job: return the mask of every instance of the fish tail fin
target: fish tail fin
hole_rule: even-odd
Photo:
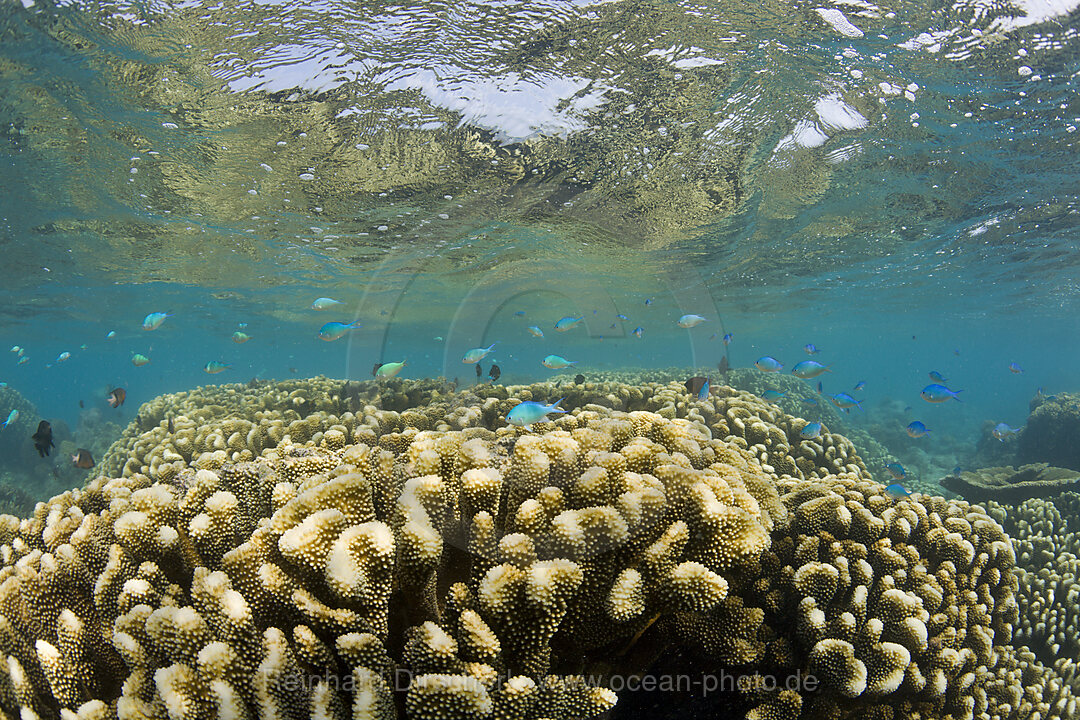
[[[957,390],[952,393],[952,397],[957,401],[961,401],[959,397],[958,398],[959,393],[963,392],[963,390]]]
[[[557,409],[561,410],[565,412],[564,408],[559,407],[559,404],[566,399],[566,396],[565,396],[554,402],[551,406],[552,409]]]

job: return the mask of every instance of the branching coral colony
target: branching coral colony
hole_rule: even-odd
[[[482,386],[463,393],[437,382],[345,383],[320,378],[304,382],[206,388],[148,402],[102,463],[103,477],[39,505],[31,519],[0,516],[0,708],[7,717],[42,718],[589,718],[618,702],[607,681],[645,672],[657,657],[676,646],[699,669],[815,676],[816,688],[738,687],[723,702],[754,720],[809,718],[1069,718],[1077,713],[1072,687],[1031,653],[1010,645],[1017,612],[1014,550],[998,522],[967,503],[923,496],[893,500],[873,481],[850,441],[826,431],[816,440],[799,439],[805,421],[729,387],[699,403],[678,383]],[[552,401],[565,393],[571,413],[524,431],[501,420],[520,399]]]

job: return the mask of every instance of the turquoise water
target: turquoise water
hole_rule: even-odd
[[[49,416],[74,426],[88,409],[123,424],[152,396],[205,383],[315,375],[367,379],[375,362],[408,360],[402,377],[471,377],[462,353],[495,341],[504,383],[551,377],[539,360],[553,352],[575,361],[586,376],[627,367],[712,369],[726,351],[733,368],[773,355],[790,370],[812,342],[833,372],[822,377],[827,395],[866,381],[856,425],[899,403],[942,436],[973,443],[985,421],[1023,425],[1033,394],[1077,389],[1077,124],[1074,2],[798,8],[784,3],[427,3],[415,6],[279,3],[25,3],[0,9],[0,229],[5,259],[0,297],[0,377]],[[940,370],[964,401],[929,406],[918,397],[930,370]],[[330,344],[315,338],[321,324],[357,320],[364,327]],[[142,317],[157,310],[175,313],[156,331],[141,330]],[[114,385],[128,389],[128,404],[114,411],[103,400]],[[582,315],[587,323],[564,334],[552,328],[565,315]],[[322,295],[344,303],[325,313],[308,309]],[[686,331],[674,323],[685,312],[708,320]],[[213,378],[202,370],[212,360],[232,364]],[[240,346],[229,338],[243,323],[252,340]],[[130,364],[134,352],[151,358],[143,368]],[[31,359],[16,366],[15,344]]]

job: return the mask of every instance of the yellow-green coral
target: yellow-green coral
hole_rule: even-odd
[[[26,520],[0,519],[0,711],[45,717],[67,712],[110,717],[393,717],[402,708],[408,717],[578,718],[599,715],[616,701],[612,692],[569,673],[584,669],[593,680],[640,673],[673,645],[717,668],[764,668],[786,677],[810,673],[822,683],[818,691],[742,689],[728,700],[752,718],[828,717],[887,712],[898,718],[1063,718],[1076,703],[1069,686],[1035,657],[1009,645],[1017,616],[1013,548],[997,521],[968,504],[921,496],[895,501],[873,480],[847,439],[835,435],[821,454],[794,441],[803,422],[753,397],[727,389],[699,403],[678,386],[625,387],[612,384],[579,390],[580,406],[531,433],[501,421],[514,397],[545,397],[554,387],[500,388],[439,397],[443,415],[374,406],[289,420],[277,441],[217,466],[192,453],[184,467],[159,480],[133,469],[55,497]],[[433,398],[443,386],[401,383],[377,391],[396,404],[415,390]],[[232,419],[212,416],[193,437],[212,449]],[[288,384],[267,394],[293,404],[300,388]],[[237,390],[238,407],[255,400]]]

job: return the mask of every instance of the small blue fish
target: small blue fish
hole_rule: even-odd
[[[947,378],[944,378],[940,372],[936,371],[930,371],[928,374],[931,379],[938,383],[947,382]]]
[[[819,405],[818,401],[815,398],[809,397],[801,399],[801,402],[810,405]]]
[[[108,339],[112,339],[116,337],[116,332],[114,331],[110,331],[106,334],[105,338]]]
[[[475,348],[468,351],[463,355],[462,362],[465,364],[475,364],[492,352],[495,344],[494,341],[488,348]]]
[[[550,369],[561,369],[576,364],[576,361],[569,361],[562,357],[557,355],[548,355],[540,362],[546,367]]]
[[[682,328],[687,329],[695,327],[707,321],[704,317],[694,314],[687,314],[680,317],[677,321],[677,325]]]
[[[406,366],[406,362],[404,360],[400,362],[394,362],[384,363],[379,366],[374,375],[379,378],[386,378],[395,377]]]
[[[519,311],[514,312],[514,316],[517,317],[524,317],[525,315],[525,311],[523,311],[519,310]]]
[[[762,398],[768,401],[774,401],[784,397],[787,393],[771,389],[770,389],[765,391],[761,395]]]
[[[810,422],[802,428],[799,434],[802,439],[810,440],[819,438],[822,430],[822,424],[819,422]]]
[[[617,328],[617,323],[612,323],[609,327],[609,329],[613,329],[613,330]]]
[[[651,298],[644,300],[644,304],[647,306],[651,305],[652,301],[652,299]]]
[[[242,330],[247,328],[250,325],[246,322],[238,322],[238,329]]]
[[[823,385],[821,381],[820,380],[817,384],[816,389],[819,394],[823,394]]]
[[[829,367],[813,360],[805,360],[796,364],[791,371],[795,376],[804,379],[812,379],[826,372],[831,372]]]
[[[542,331],[539,327],[534,325],[535,326],[529,326],[526,328],[529,333],[535,337],[541,338],[545,337]]]
[[[505,418],[509,424],[521,427],[527,427],[534,423],[548,420],[547,415],[553,413],[563,413],[567,411],[557,406],[566,398],[562,398],[554,403],[547,405],[532,401],[523,401],[510,410]]]
[[[325,324],[321,327],[318,333],[318,337],[325,341],[333,341],[338,339],[345,335],[349,330],[362,328],[358,320],[348,324],[334,321]]]
[[[944,402],[951,398],[959,401],[958,394],[963,390],[953,391],[941,384],[932,384],[925,387],[920,394],[923,399],[932,403],[939,403]]]
[[[216,361],[210,361],[203,368],[206,373],[211,374],[216,374],[230,368],[232,365]]]
[[[324,311],[333,307],[343,304],[341,301],[326,297],[320,297],[313,301],[310,309],[318,311]]]
[[[807,354],[812,355],[816,354],[820,352],[818,348],[812,343],[807,344],[802,347]]]
[[[643,337],[643,327],[639,326],[633,330],[631,334],[635,335],[639,339]]]
[[[866,381],[860,381],[854,386],[853,391],[860,391],[864,389],[866,385]]]
[[[958,465],[953,468],[952,474],[960,474],[962,471],[962,467]]]
[[[28,356],[21,356],[17,362],[16,365],[21,365],[26,363],[30,360]]]
[[[628,320],[628,317],[622,314],[617,314],[616,317],[619,320],[624,321]]]
[[[913,438],[920,438],[926,435],[929,431],[921,421],[916,420],[907,425],[906,430],[908,435]]]
[[[59,363],[63,362],[67,360],[71,357],[71,352],[65,351],[60,353],[56,359],[56,362]]]
[[[1015,374],[1019,374],[1024,372],[1023,368],[1016,363],[1014,362],[1009,364],[1009,370]]]
[[[885,492],[891,499],[896,500],[902,499],[911,495],[911,492],[902,485],[897,482],[886,487]]]
[[[754,363],[756,368],[764,372],[778,372],[782,369],[783,365],[773,357],[769,356],[763,356]]]
[[[839,408],[846,410],[860,405],[861,401],[855,399],[845,393],[839,393],[832,395],[830,399],[833,404]]]
[[[913,409],[912,406],[906,406],[903,411],[905,413],[909,412]]]
[[[0,429],[6,428],[17,420],[19,416],[19,412],[16,408],[10,411],[10,412],[5,421],[0,425]]]
[[[555,330],[561,332],[565,332],[577,326],[583,321],[583,317],[577,317],[567,316],[560,319],[554,326]]]
[[[905,469],[899,462],[887,463],[886,468],[894,480],[903,480],[907,474]]]
[[[697,397],[698,401],[703,401],[707,399],[709,395],[710,391],[710,383],[708,379],[706,379],[699,390]]]
[[[172,313],[158,312],[154,312],[147,315],[144,319],[142,325],[143,330],[148,331],[155,330],[161,326],[165,319],[172,316]]]
[[[727,333],[722,337],[722,341],[726,347],[729,345],[733,339],[733,333]]]
[[[1012,428],[1005,423],[999,423],[992,429],[991,434],[1000,441],[1004,442],[1006,438],[1017,433],[1021,428]]]

